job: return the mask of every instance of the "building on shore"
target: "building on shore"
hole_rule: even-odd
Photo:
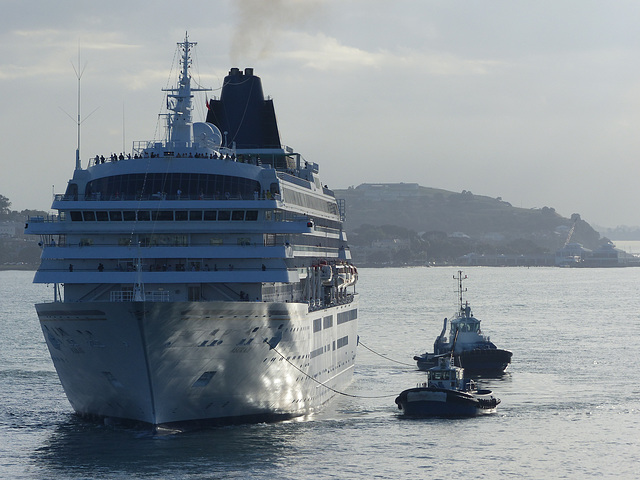
[[[580,243],[570,243],[557,250],[554,254],[484,254],[470,253],[458,258],[458,264],[466,266],[549,266],[585,268],[612,267],[623,267],[640,266],[640,256],[627,253],[620,249],[616,248],[612,242],[607,242],[593,251],[585,248]]]

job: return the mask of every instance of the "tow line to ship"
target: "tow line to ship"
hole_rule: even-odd
[[[282,359],[288,363],[307,378],[337,394],[348,397],[357,398],[375,399],[382,398],[388,398],[397,396],[397,394],[377,395],[375,396],[351,394],[337,390],[317,380],[302,370],[296,365],[290,361],[281,353],[277,350],[275,345],[271,345],[269,340],[265,339],[264,342],[268,344],[271,350],[278,354]],[[362,344],[358,337],[358,344],[375,354],[380,356],[388,360],[408,366],[413,366],[413,365],[404,363],[390,359],[374,351]]]
[[[383,354],[381,354],[373,350],[369,347],[362,343],[358,336],[358,345],[360,345],[371,352],[372,353],[381,357],[391,362],[397,363],[404,366],[413,366],[415,365],[411,364],[392,359]]]

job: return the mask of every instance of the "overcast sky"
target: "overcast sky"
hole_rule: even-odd
[[[50,208],[52,192],[63,193],[75,165],[77,89],[76,69],[83,72],[81,84],[82,113],[81,154],[83,168],[91,156],[131,150],[132,141],[161,137],[158,119],[177,48],[188,29],[190,40],[197,42],[194,78],[216,95],[230,67],[252,67],[262,80],[265,93],[274,99],[282,141],[319,165],[323,181],[333,189],[374,182],[415,182],[425,186],[497,197],[523,208],[554,207],[563,217],[578,213],[590,223],[605,227],[640,225],[638,158],[640,154],[640,5],[639,1],[539,0],[523,1],[503,0],[368,0],[134,1],[0,0],[0,86],[2,93],[0,172],[0,193],[11,200],[13,210]],[[194,121],[205,120],[204,99],[197,99]]]

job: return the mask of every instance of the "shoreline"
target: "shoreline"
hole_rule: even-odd
[[[37,271],[38,267],[37,265],[21,264],[23,265],[13,264],[1,264],[0,267],[0,271],[12,271],[10,270],[19,271]]]

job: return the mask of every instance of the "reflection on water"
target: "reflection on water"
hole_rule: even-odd
[[[129,478],[137,475],[166,474],[197,478],[203,475],[213,476],[222,472],[229,477],[233,472],[264,471],[264,476],[273,475],[273,471],[295,444],[295,431],[293,424],[283,423],[277,425],[265,424],[212,428],[198,431],[169,435],[152,435],[149,431],[106,426],[82,420],[73,416],[68,421],[56,427],[43,444],[32,453],[33,463],[53,477],[79,478],[86,476],[93,478],[107,475],[111,478]]]

